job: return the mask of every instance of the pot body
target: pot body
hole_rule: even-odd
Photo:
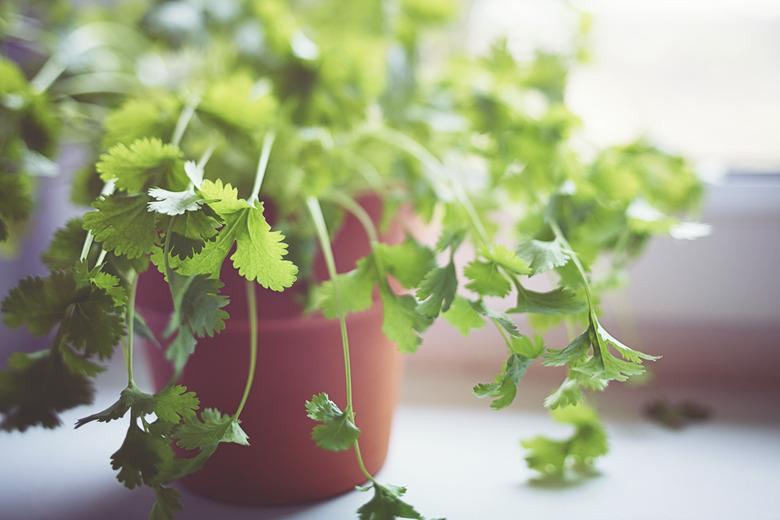
[[[325,319],[318,314],[303,315],[298,298],[304,289],[296,286],[283,293],[276,293],[257,287],[259,334],[257,370],[253,386],[241,418],[242,427],[249,436],[250,446],[223,444],[200,471],[184,480],[185,485],[198,494],[233,503],[260,504],[296,503],[320,499],[346,492],[365,480],[357,465],[353,451],[331,452],[318,448],[310,436],[315,423],[306,417],[304,403],[315,394],[324,391],[343,408],[345,401],[345,375],[338,321]],[[372,309],[349,317],[347,323],[350,342],[354,401],[364,460],[369,470],[376,473],[383,465],[388,447],[392,418],[398,397],[402,363],[401,356],[381,331],[382,318],[381,304],[376,301]],[[241,397],[246,379],[249,359],[249,327],[244,282],[227,264],[221,277],[226,286],[222,291],[232,299],[227,309],[231,316],[224,331],[214,337],[200,340],[179,381],[199,395],[202,408],[216,407],[226,413],[234,411]],[[170,309],[170,295],[159,274],[151,270],[139,280],[138,309],[159,338],[166,326]],[[370,247],[359,224],[348,217],[333,242],[338,269],[343,272],[354,267],[355,260],[369,253]],[[157,347],[144,342],[155,386],[160,389],[169,381],[171,367]],[[377,198],[364,198],[359,202],[377,220],[382,206]],[[383,237],[388,241],[398,241],[402,233],[397,224]],[[315,259],[316,278],[326,279],[322,258]]]

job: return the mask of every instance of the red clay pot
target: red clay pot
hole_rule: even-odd
[[[344,371],[338,322],[302,313],[297,298],[306,288],[297,285],[281,295],[256,286],[258,298],[259,339],[257,373],[249,399],[241,417],[242,426],[249,436],[251,446],[222,445],[201,471],[183,480],[186,487],[201,495],[228,502],[252,504],[285,504],[321,499],[345,492],[364,481],[351,450],[335,453],[318,449],[310,437],[314,422],[305,416],[304,404],[313,394],[324,391],[343,408],[345,401]],[[402,357],[381,332],[382,314],[378,301],[370,311],[350,316],[347,321],[350,340],[354,398],[363,456],[369,471],[378,472],[386,459],[392,418],[398,397]],[[249,354],[249,330],[244,282],[227,262],[221,277],[226,286],[222,291],[232,299],[227,309],[231,316],[225,330],[213,338],[201,338],[179,381],[200,396],[201,408],[216,407],[229,414],[235,409],[241,397],[246,378]],[[162,336],[171,308],[169,292],[158,272],[151,270],[139,280],[138,308],[158,337]],[[369,253],[370,246],[359,223],[354,218],[347,218],[333,242],[339,272],[353,268],[355,261]],[[159,390],[168,382],[172,369],[158,348],[144,341],[155,385]],[[376,221],[381,213],[381,201],[375,197],[364,197],[359,201]],[[400,225],[394,225],[382,240],[396,243],[402,236]],[[317,257],[314,271],[320,281],[326,278],[324,263]]]

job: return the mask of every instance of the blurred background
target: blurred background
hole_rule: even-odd
[[[657,238],[630,271],[625,286],[608,297],[603,316],[615,335],[646,352],[663,355],[644,385],[616,385],[594,399],[616,442],[602,469],[607,477],[568,491],[571,502],[556,501],[554,494],[517,483],[528,478],[516,440],[537,431],[562,432],[545,417],[541,400],[560,383],[561,373],[532,368],[523,381],[514,412],[498,415],[470,394],[473,383],[492,380],[506,350],[496,331],[486,328],[464,338],[442,320],[430,330],[419,353],[409,357],[389,474],[408,483],[421,509],[436,511],[450,503],[453,518],[486,518],[474,503],[496,503],[490,518],[510,518],[521,507],[537,508],[555,518],[578,514],[576,507],[604,508],[599,518],[621,518],[605,504],[616,494],[665,498],[643,502],[635,518],[721,518],[740,511],[749,518],[780,518],[772,484],[780,467],[780,376],[780,280],[780,84],[780,2],[769,0],[654,1],[606,0],[563,2],[532,0],[474,0],[451,33],[432,43],[430,53],[455,45],[472,53],[483,53],[497,37],[505,36],[512,51],[520,57],[540,48],[556,52],[571,48],[575,38],[588,39],[589,59],[573,68],[566,93],[567,104],[583,118],[585,140],[602,146],[646,136],[662,147],[693,159],[708,186],[699,219],[713,226],[711,236],[694,242]],[[84,158],[71,149],[59,159],[61,175],[41,178],[37,212],[17,250],[0,256],[0,293],[4,294],[23,276],[44,271],[38,259],[52,232],[77,210],[67,203],[68,180]],[[664,399],[670,402],[692,401],[707,410],[711,421],[677,432],[647,421],[646,408]],[[339,518],[344,507],[352,510],[354,499],[345,497],[314,511],[308,507],[269,511],[233,509],[231,518]],[[89,485],[124,494],[110,477],[103,454],[64,459],[74,476],[95,466]],[[3,458],[23,464],[22,452],[46,437],[42,431],[0,442]],[[462,463],[444,462],[448,477],[411,465],[422,457],[450,457],[454,451]],[[0,366],[12,348],[31,340],[0,325]],[[494,472],[502,485],[470,482],[474,496],[450,491],[479,472]],[[107,515],[119,505],[128,514],[142,516],[148,496],[122,502],[109,501],[101,511]],[[18,475],[17,485],[45,491],[34,471]],[[104,442],[85,435],[67,438],[75,454],[88,444]],[[225,513],[203,500],[191,498],[201,515]],[[446,421],[453,438],[430,433]],[[552,332],[549,343],[561,347],[566,335]],[[98,514],[75,508],[68,519]],[[588,13],[589,33],[581,35],[582,13]],[[67,488],[43,501],[67,500]],[[123,370],[118,367],[104,375],[109,380]],[[62,454],[43,450],[52,460]],[[114,443],[105,441],[106,454]]]
[[[591,26],[588,36],[589,59],[571,71],[565,100],[582,119],[586,140],[605,146],[644,136],[663,147],[693,159],[708,187],[700,219],[714,227],[711,236],[694,242],[657,238],[630,271],[624,287],[606,297],[605,320],[632,344],[667,357],[653,366],[654,379],[644,391],[652,393],[677,387],[701,395],[711,391],[777,397],[780,381],[773,370],[780,360],[777,337],[780,330],[780,283],[774,269],[780,264],[780,34],[780,3],[760,0],[702,2],[600,0],[574,3],[515,0],[481,0],[474,2],[465,24],[468,50],[483,53],[498,36],[504,36],[515,54],[523,56],[538,48],[558,52],[571,48],[582,23],[581,12],[588,12]],[[476,331],[466,340],[444,322],[431,331],[421,352],[409,360],[410,370],[445,372],[470,376],[476,371],[488,378],[503,355],[501,340],[488,330]],[[526,382],[546,383],[533,377],[553,377],[547,390],[557,381],[551,373],[535,374],[532,370]],[[607,394],[631,391],[615,386]],[[752,410],[762,415],[769,411],[758,405]],[[734,412],[747,412],[746,407],[736,404]],[[520,402],[539,403],[536,395]],[[420,393],[430,395],[433,387]]]

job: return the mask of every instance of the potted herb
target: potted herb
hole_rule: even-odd
[[[151,518],[170,518],[181,506],[173,483],[181,479],[200,493],[235,502],[285,502],[320,498],[359,486],[372,495],[358,513],[361,518],[423,518],[403,497],[405,489],[374,479],[385,455],[398,382],[399,354],[419,349],[424,331],[441,316],[464,334],[489,324],[506,344],[507,356],[494,381],[475,385],[474,392],[497,410],[511,405],[524,372],[533,363],[567,368],[564,381],[544,402],[555,418],[575,426],[570,439],[535,438],[524,441],[529,466],[550,478],[588,467],[607,450],[605,431],[583,395],[639,375],[655,357],[624,345],[602,326],[599,309],[600,294],[614,285],[619,272],[653,234],[697,235],[701,227],[677,220],[698,201],[701,186],[686,161],[640,142],[584,154],[572,143],[579,123],[562,100],[569,57],[543,54],[521,63],[499,42],[486,57],[453,59],[429,78],[419,75],[420,34],[451,16],[450,2],[404,1],[388,12],[382,2],[363,2],[344,13],[328,1],[293,3],[270,0],[204,8],[184,1],[152,4],[127,16],[136,30],[157,43],[153,52],[160,63],[181,65],[180,82],[140,86],[103,119],[95,174],[99,181],[91,211],[58,231],[44,257],[50,276],[23,279],[1,304],[6,324],[51,337],[51,348],[31,354],[15,353],[0,376],[0,411],[4,430],[58,426],[60,412],[93,402],[93,380],[119,344],[127,369],[127,386],[111,407],[78,420],[77,428],[115,420],[128,421],[127,433],[110,462],[126,487],[149,486],[157,493]],[[136,385],[137,335],[148,346],[156,389]],[[407,233],[414,219],[435,223],[440,230],[436,244],[422,244]],[[568,345],[546,344],[542,333],[562,323],[577,329]],[[554,285],[544,293],[527,288],[528,277],[549,276]],[[472,248],[467,265],[455,265],[456,252]],[[597,277],[591,267],[601,258],[610,268]]]

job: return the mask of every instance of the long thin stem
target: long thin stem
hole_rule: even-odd
[[[87,235],[83,244],[82,249],[80,256],[80,261],[85,262],[88,258],[91,247],[94,241],[94,235],[90,230]],[[114,193],[115,189],[115,182],[112,180],[105,183],[101,191],[100,195],[105,197],[109,196]]]
[[[314,197],[308,197],[306,202],[316,230],[329,275],[332,280],[337,278],[337,272],[334,257],[325,221],[318,200]],[[346,400],[346,407],[345,412],[352,422],[355,423],[355,413],[353,403],[350,352],[348,334],[345,317],[341,316],[339,319],[345,374]],[[374,481],[373,477],[364,464],[358,440],[353,443],[357,461],[361,471],[369,480]],[[341,296],[338,285],[335,285],[336,299],[339,300]]]
[[[265,135],[262,146],[261,154],[259,160],[253,188],[251,195],[247,200],[250,205],[254,205],[259,199],[259,194],[264,178],[266,172],[271,151],[275,138],[275,133],[272,130]]]
[[[234,415],[234,420],[239,418],[247,402],[253,383],[256,371],[257,355],[258,332],[257,315],[257,305],[254,282],[246,281],[246,289],[248,305],[248,315],[250,326],[250,352],[249,365],[247,379],[240,403]]]
[[[128,386],[133,386],[134,384],[134,336],[135,312],[135,306],[137,290],[137,283],[138,279],[137,275],[134,271],[130,276],[130,291],[127,310],[128,329],[127,334],[128,341],[127,346],[126,362],[128,379]]]
[[[187,103],[187,104],[182,111],[177,121],[171,140],[171,144],[178,147],[183,137],[185,131],[194,115],[198,102],[197,98],[194,99]]]

